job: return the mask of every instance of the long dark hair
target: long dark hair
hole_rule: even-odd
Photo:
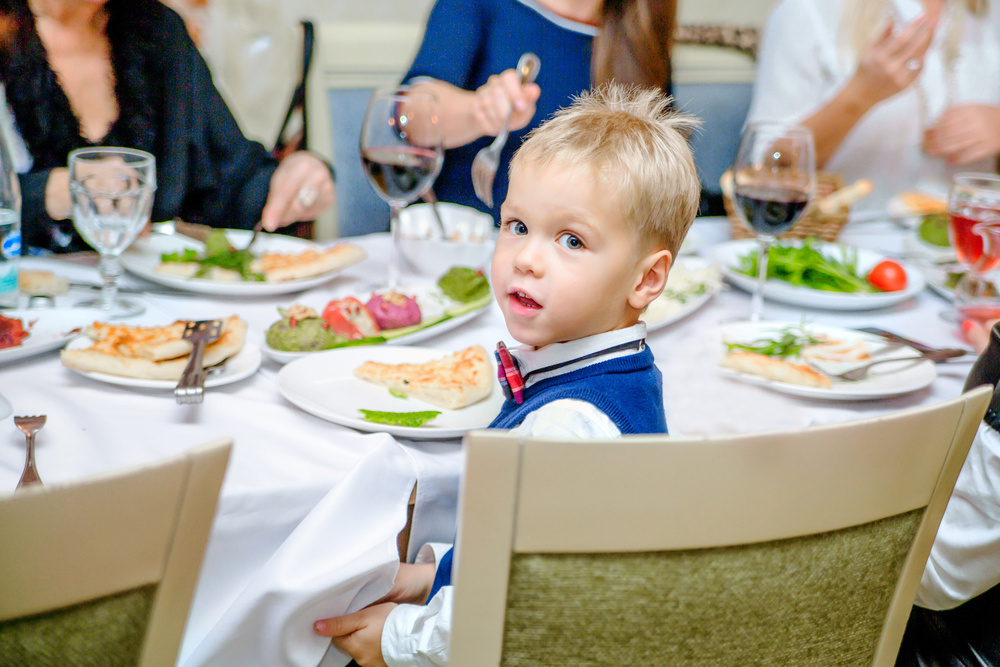
[[[4,84],[6,96],[21,134],[34,159],[35,169],[65,166],[68,151],[87,145],[69,102],[48,62],[45,49],[37,34],[35,20],[26,0],[0,0],[0,83]],[[106,32],[111,48],[111,62],[115,77],[115,92],[119,109],[119,117],[113,128],[116,140],[123,145],[149,151],[154,151],[162,121],[160,77],[155,43],[149,27],[152,13],[161,8],[155,0],[109,0],[104,9],[108,17]]]
[[[670,55],[676,15],[676,0],[604,0],[602,10],[602,24],[600,32],[594,41],[591,65],[591,81],[596,85],[613,80],[623,83],[632,83],[647,87],[659,87],[668,93],[670,85],[671,64]]]

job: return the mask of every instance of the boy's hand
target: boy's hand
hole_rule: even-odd
[[[393,589],[374,604],[385,602],[407,603],[423,605],[426,601],[432,587],[436,571],[434,563],[416,564],[401,563],[394,582]]]
[[[391,602],[371,606],[349,615],[333,618],[320,620],[314,623],[314,631],[319,635],[329,637],[337,648],[347,653],[362,667],[387,667],[382,655],[381,646],[382,631],[387,617],[396,604]]]

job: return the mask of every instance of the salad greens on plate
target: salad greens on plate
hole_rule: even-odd
[[[846,293],[876,293],[880,291],[869,282],[858,266],[857,249],[844,247],[842,260],[828,256],[818,250],[809,239],[801,245],[774,244],[769,248],[766,278],[784,281],[797,286],[803,286],[822,291]],[[758,271],[757,252],[754,250],[738,257],[739,266],[734,269],[739,272],[755,278]]]
[[[195,277],[201,277],[207,274],[210,269],[214,267],[238,272],[244,280],[261,282],[266,279],[262,273],[251,271],[251,264],[256,257],[247,249],[235,249],[230,243],[224,232],[220,230],[213,230],[206,239],[204,252],[199,252],[191,248],[185,248],[183,252],[165,253],[161,255],[161,261],[165,263],[175,262],[190,263],[196,263],[201,265]]]

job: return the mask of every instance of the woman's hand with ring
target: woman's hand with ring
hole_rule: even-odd
[[[335,200],[335,189],[331,173],[325,162],[307,151],[297,151],[283,159],[271,178],[268,196],[261,217],[265,231],[271,231],[294,222],[314,219],[333,204]]]
[[[895,95],[909,87],[919,75],[927,51],[931,43],[936,25],[933,19],[923,16],[896,31],[891,23],[879,39],[862,54],[852,82],[860,92],[861,98],[870,106]]]

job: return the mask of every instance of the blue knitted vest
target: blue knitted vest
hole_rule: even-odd
[[[490,428],[510,429],[519,425],[528,414],[553,401],[568,398],[589,402],[606,414],[623,434],[667,433],[662,392],[662,375],[654,363],[652,354],[648,347],[641,352],[601,362],[567,373],[544,379],[526,388],[523,393],[524,402],[518,405],[512,398],[505,401],[497,418],[490,424]]]

